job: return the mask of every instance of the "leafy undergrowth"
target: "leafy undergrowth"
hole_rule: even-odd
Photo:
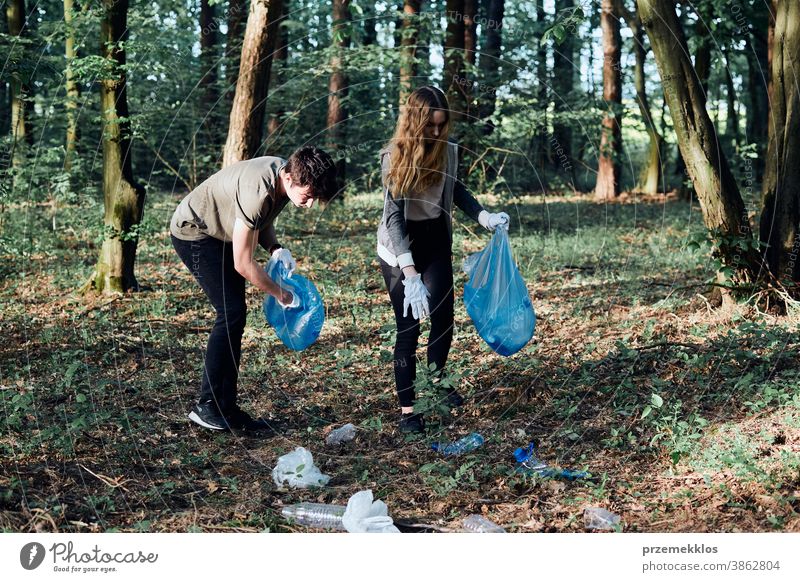
[[[71,294],[90,273],[98,248],[97,209],[60,209],[57,234],[48,208],[22,207],[10,210],[2,231],[0,414],[0,528],[11,531],[292,531],[280,516],[280,506],[302,500],[343,503],[356,491],[368,488],[387,503],[395,520],[455,531],[466,514],[481,513],[514,532],[581,531],[583,508],[600,505],[620,515],[625,531],[800,531],[800,367],[796,318],[763,315],[746,306],[714,310],[701,294],[710,275],[706,257],[686,247],[701,221],[688,203],[668,199],[599,205],[580,197],[547,198],[521,197],[501,204],[514,216],[511,239],[539,317],[534,341],[510,359],[494,355],[479,339],[458,299],[450,370],[468,402],[450,415],[429,414],[430,432],[423,438],[404,437],[395,430],[398,413],[391,364],[394,328],[374,251],[374,233],[381,203],[369,193],[323,210],[287,210],[277,224],[283,242],[299,260],[299,271],[315,280],[327,305],[327,321],[319,342],[301,354],[286,350],[263,321],[259,294],[249,288],[251,307],[240,380],[240,405],[283,424],[282,436],[264,440],[205,433],[185,419],[195,395],[211,313],[201,293],[172,250],[165,229],[177,196],[151,196],[139,250],[138,276],[146,290],[125,297],[78,299]],[[275,487],[270,475],[277,458],[297,446],[309,447],[321,469],[333,478],[325,489],[286,492]],[[550,465],[590,471],[592,479],[572,483],[515,474],[512,450],[531,441]],[[487,437],[484,447],[461,457],[446,460],[429,450],[432,441],[455,439],[474,430]],[[453,251],[456,264],[488,240],[476,225],[458,220]],[[336,449],[323,445],[326,432],[349,421],[359,428],[356,440]],[[457,299],[465,280],[457,274]]]

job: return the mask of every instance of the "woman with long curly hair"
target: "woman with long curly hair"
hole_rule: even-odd
[[[452,252],[452,213],[454,204],[487,229],[508,228],[509,218],[505,212],[493,214],[486,211],[457,178],[458,146],[449,140],[450,114],[447,100],[441,89],[426,85],[412,92],[402,110],[392,139],[380,153],[384,196],[384,209],[377,235],[381,269],[395,314],[397,332],[394,353],[394,373],[401,410],[399,427],[402,432],[424,432],[424,415],[414,412],[416,365],[415,357],[420,331],[420,321],[430,315],[430,334],[427,350],[428,367],[440,376],[444,369],[453,337],[454,301]],[[447,404],[455,408],[463,403],[463,398],[452,388],[447,397]]]

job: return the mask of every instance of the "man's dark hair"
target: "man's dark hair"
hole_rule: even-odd
[[[309,196],[327,203],[338,193],[338,186],[336,166],[331,156],[319,148],[311,146],[305,146],[298,149],[289,157],[286,170],[292,177],[293,182],[301,186],[311,186]]]

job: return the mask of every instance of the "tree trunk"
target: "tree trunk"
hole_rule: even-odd
[[[464,51],[465,29],[463,14],[464,14],[464,0],[447,0],[446,7],[447,24],[444,51],[445,68],[444,68],[443,87],[448,96],[452,120],[459,120],[466,107],[464,88]]]
[[[703,3],[699,3],[696,10],[697,14],[697,18],[694,35],[697,40],[697,44],[695,56],[695,68],[696,74],[703,92],[708,100],[708,83],[710,74],[711,60],[711,49],[712,39],[708,26],[713,16],[712,8],[707,4]]]
[[[725,73],[727,113],[725,134],[732,147],[734,152],[738,150],[739,136],[739,120],[736,105],[736,97],[734,84],[731,72],[731,63],[730,56],[727,51],[724,51],[725,66],[724,75]]]
[[[65,70],[66,108],[66,128],[64,168],[68,173],[71,169],[72,161],[79,137],[78,118],[78,108],[80,96],[79,84],[76,82],[72,66],[77,55],[75,47],[75,30],[73,24],[73,0],[64,0],[64,20],[66,28],[65,49],[66,65]]]
[[[766,261],[773,275],[785,283],[800,281],[800,263],[797,259],[800,254],[800,135],[800,18],[800,4],[795,0],[778,0],[775,13],[775,24],[772,55],[772,95],[767,159],[762,192],[763,204],[760,226],[760,237],[762,242],[768,245],[765,252]]]
[[[200,0],[200,55],[201,77],[199,82],[201,93],[201,104],[203,115],[203,122],[205,142],[214,146],[218,146],[220,142],[218,127],[216,121],[218,114],[218,103],[219,95],[217,90],[218,74],[218,66],[217,43],[219,23],[216,14],[216,5],[210,4],[210,0]]]
[[[336,160],[338,185],[339,192],[344,184],[345,168],[345,149],[346,143],[345,124],[347,113],[342,101],[347,95],[347,78],[343,68],[343,55],[350,42],[349,23],[350,19],[349,0],[333,0],[333,16],[332,41],[334,52],[331,61],[331,68],[332,72],[329,81],[329,87],[327,125],[328,141],[330,152]]]
[[[229,0],[227,19],[226,45],[225,49],[226,55],[226,97],[228,101],[232,103],[235,94],[235,90],[240,66],[240,60],[242,47],[243,27],[246,21],[248,6],[247,0]]]
[[[747,213],[736,183],[718,141],[713,125],[706,110],[706,100],[697,75],[689,59],[686,41],[682,27],[676,15],[674,3],[669,0],[639,0],[639,13],[648,35],[662,82],[664,92],[670,111],[679,147],[699,200],[704,222],[717,246],[720,259],[733,270],[737,281],[749,281],[757,276],[760,260],[755,252],[738,250],[736,242],[751,241],[752,234]]]
[[[12,154],[12,166],[17,170],[25,165],[25,150],[31,139],[31,134],[27,117],[26,99],[29,92],[28,84],[21,79],[22,74],[12,76],[10,82],[11,120]],[[27,36],[28,31],[25,0],[7,0],[6,7],[6,12],[9,35],[18,37]]]
[[[421,9],[421,0],[405,0],[403,8],[403,16],[400,37],[400,68],[399,77],[400,95],[399,100],[400,106],[404,105],[409,95],[413,90],[417,73],[417,59],[416,54],[418,42],[419,28],[418,16]]]
[[[273,78],[271,84],[280,86],[283,82],[284,68],[288,59],[288,50],[289,40],[288,27],[279,25],[278,35],[276,40],[277,44],[273,57],[274,65],[272,69]],[[282,123],[281,119],[285,111],[284,100],[278,100],[277,107],[274,108],[273,113],[268,119],[267,128],[267,133],[271,138],[275,138],[279,132]],[[282,3],[281,21],[284,19],[288,12],[287,0]]]
[[[603,32],[604,63],[603,68],[603,94],[607,110],[603,120],[595,196],[599,200],[610,200],[619,196],[621,167],[620,162],[622,151],[621,118],[622,114],[621,95],[621,42],[619,21],[614,9],[614,0],[602,0],[601,11],[601,24]]]
[[[554,111],[553,134],[549,141],[552,158],[551,162],[555,170],[569,167],[570,180],[574,182],[574,169],[571,163],[573,158],[572,130],[568,123],[563,122],[561,118],[568,115],[571,111],[571,98],[574,87],[575,65],[574,61],[575,41],[575,31],[568,31],[564,41],[559,45],[553,47],[553,91]],[[574,0],[556,0],[555,6],[557,12],[575,7]]]
[[[132,170],[130,125],[127,98],[125,43],[128,37],[127,18],[128,0],[103,0],[103,13],[101,23],[101,54],[109,62],[109,73],[100,81],[101,109],[103,120],[103,165],[104,219],[105,236],[96,269],[82,290],[87,291],[92,289],[104,295],[139,289],[134,273],[138,234],[138,226],[142,221],[145,192],[143,187],[135,183]]]
[[[759,11],[754,19],[752,33],[746,40],[745,52],[748,64],[748,75],[747,79],[749,100],[749,105],[746,109],[746,134],[748,142],[756,144],[756,157],[752,159],[754,178],[756,182],[762,183],[765,164],[764,160],[768,138],[768,130],[769,122],[768,85],[769,79],[767,38],[770,18],[767,8],[760,4]]]
[[[259,149],[263,134],[266,99],[269,85],[272,56],[277,30],[275,23],[282,10],[282,0],[251,0],[243,44],[239,72],[233,104],[231,109],[228,133],[223,156],[223,167],[254,157]]]
[[[0,80],[0,137],[10,132],[11,123],[10,118],[10,107],[8,86],[5,75]],[[6,14],[6,10],[0,10],[0,34],[8,34],[8,30]],[[6,167],[0,167],[0,172],[4,171]]]
[[[478,0],[464,0],[464,65],[463,81],[461,84],[461,89],[463,94],[465,121],[473,124],[477,117],[477,112],[474,107],[473,82],[477,52],[478,48],[477,37],[477,16]]]
[[[501,57],[502,25],[504,14],[505,0],[486,0],[484,14],[485,24],[482,25],[482,47],[479,64],[481,73],[482,86],[478,95],[478,116],[482,122],[484,135],[490,135],[496,127],[490,120],[496,109],[496,95],[497,87],[500,81],[499,66]]]
[[[617,0],[616,6],[619,14],[623,16],[631,30],[633,35],[633,50],[635,59],[634,70],[634,82],[639,110],[649,138],[648,157],[638,179],[637,190],[643,194],[654,195],[659,192],[662,175],[662,156],[664,152],[664,140],[655,127],[646,90],[645,66],[647,50],[645,46],[645,36],[643,26],[637,12],[631,13],[625,7],[622,0]]]
[[[549,151],[548,108],[549,100],[550,78],[547,59],[548,53],[546,44],[539,43],[537,50],[537,61],[536,65],[537,77],[537,104],[543,116],[542,124],[536,130],[536,146],[535,163],[540,169],[541,181],[545,191],[547,182],[546,175],[547,168],[550,157]],[[547,17],[543,0],[535,0],[536,21],[538,25],[538,31],[544,31],[547,24]]]

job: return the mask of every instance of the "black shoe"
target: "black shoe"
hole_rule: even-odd
[[[464,398],[455,390],[451,390],[447,395],[445,402],[450,408],[456,408],[462,406],[464,402]]]
[[[233,409],[224,416],[231,430],[250,432],[270,433],[275,434],[275,428],[267,421],[260,418],[256,419],[252,418],[249,414],[235,405]]]
[[[228,424],[223,416],[221,415],[217,406],[213,401],[206,401],[195,404],[188,417],[191,421],[204,428],[216,431],[225,431],[229,430]]]
[[[403,413],[399,423],[399,428],[402,433],[421,433],[425,431],[425,424],[423,415],[418,413]]]

